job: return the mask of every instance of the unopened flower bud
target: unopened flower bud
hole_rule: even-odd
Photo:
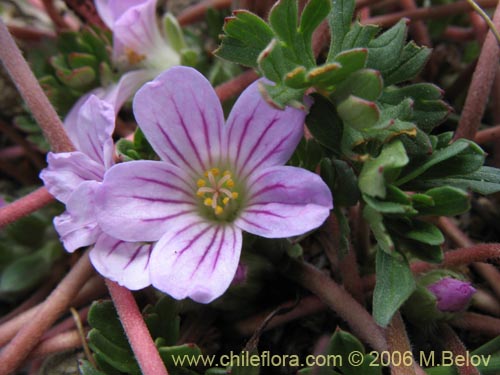
[[[443,312],[458,312],[464,310],[468,305],[472,296],[477,290],[473,287],[472,287],[470,282],[460,280],[450,277],[446,277],[426,287],[437,299],[437,308]]]

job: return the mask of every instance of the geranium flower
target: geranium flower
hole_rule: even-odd
[[[157,20],[156,11],[157,0],[96,0],[96,8],[101,18],[113,33],[113,62],[123,71],[127,71],[118,82],[105,87],[98,88],[78,100],[66,117],[65,122],[71,126],[75,126],[77,116],[80,108],[90,95],[95,95],[113,105],[116,113],[122,106],[136,91],[141,85],[154,78],[163,71],[170,67],[181,63],[180,50],[176,50],[170,45],[165,30],[160,30]]]
[[[135,161],[119,164],[108,170],[97,194],[96,202],[99,208],[99,225],[111,236],[128,241],[158,241],[152,252],[149,266],[152,285],[178,299],[189,297],[198,302],[207,303],[220,296],[229,287],[237,268],[242,245],[242,230],[261,236],[272,238],[300,235],[321,225],[332,209],[332,197],[329,189],[319,176],[303,169],[282,165],[289,159],[302,136],[305,112],[291,107],[281,111],[268,105],[260,95],[256,83],[244,91],[234,106],[225,126],[221,105],[210,83],[196,70],[185,67],[173,67],[141,88],[134,98],[133,106],[136,120],[162,161]]]
[[[153,244],[131,243],[115,239],[102,232],[97,222],[94,199],[97,187],[101,184],[105,171],[113,165],[114,144],[111,136],[114,130],[115,114],[112,105],[92,95],[82,106],[74,126],[65,129],[78,151],[63,153],[48,153],[47,157],[48,167],[41,172],[40,176],[49,192],[66,206],[66,211],[54,219],[54,225],[66,250],[72,252],[81,247],[96,244],[90,253],[91,262],[101,274],[131,289],[140,289],[151,284],[147,268]]]
[[[457,312],[465,310],[469,304],[473,294],[477,291],[475,288],[471,286],[471,283],[450,277],[445,277],[426,287],[436,297],[438,309],[443,312]]]

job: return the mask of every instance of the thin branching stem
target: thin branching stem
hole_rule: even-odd
[[[464,138],[469,139],[473,139],[478,129],[485,110],[498,67],[498,60],[500,56],[500,50],[494,34],[490,32],[487,36],[483,45],[473,77],[470,85],[457,129],[455,135],[455,139]],[[494,16],[493,21],[496,28],[500,28],[500,6],[497,6]]]
[[[196,4],[187,8],[178,15],[177,18],[179,22],[182,26],[188,25],[202,20],[205,16],[206,12],[209,8],[222,9],[229,8],[231,5],[231,0],[203,0]]]
[[[36,312],[36,314],[17,334],[14,338],[0,353],[0,374],[8,374],[15,371],[38,343],[46,330],[72,305],[74,298],[85,283],[94,273],[93,268],[88,257],[88,253],[86,251],[71,270]]]
[[[62,152],[73,151],[75,148],[65,131],[62,123],[57,114],[28,65],[22,54],[9,33],[7,28],[4,23],[0,19],[0,58],[27,104],[36,120],[43,131],[46,138],[54,152]]]
[[[167,371],[156,347],[153,341],[135,300],[131,292],[127,289],[110,280],[106,280],[106,284],[118,313],[118,314],[138,363],[144,375],[168,375]]]
[[[45,187],[41,187],[29,194],[7,205],[0,208],[0,228],[5,226],[44,207],[50,203],[54,202],[54,198],[50,195]]]
[[[215,91],[221,102],[223,102],[237,95],[243,91],[246,87],[259,78],[258,74],[252,70],[248,70],[230,80],[219,85],[215,87]]]
[[[447,323],[442,323],[439,327],[439,332],[445,343],[447,349],[454,353],[454,357],[459,356],[467,356],[467,349],[460,339],[451,327]],[[479,371],[472,365],[465,362],[463,366],[456,366],[459,375],[480,375]]]
[[[283,274],[287,277],[293,280],[316,295],[321,299],[344,320],[348,323],[355,335],[378,351],[382,351],[387,350],[387,343],[381,329],[375,322],[369,312],[362,307],[352,296],[330,278],[318,269],[311,265],[306,263],[291,259],[283,270]]]

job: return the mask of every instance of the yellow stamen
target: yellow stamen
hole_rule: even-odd
[[[229,203],[230,198],[229,197],[225,197],[223,200],[223,204],[226,205],[227,205],[228,201]]]
[[[223,210],[223,208],[222,207],[218,205],[218,206],[215,207],[215,214],[218,215],[222,214]]]
[[[206,206],[210,206],[214,203],[213,202],[211,198],[206,198],[204,201],[204,205]]]
[[[223,174],[224,176],[229,175],[231,174],[229,170],[225,170]]]
[[[204,187],[206,185],[206,181],[202,179],[199,179],[197,182],[197,186],[200,187]]]
[[[198,197],[202,197],[206,194],[202,191],[198,190],[197,193],[196,193]]]
[[[233,199],[237,199],[239,195],[238,192],[232,192],[232,197]]]
[[[211,172],[213,175],[213,176],[217,176],[220,172],[218,168],[213,168],[212,167]]]
[[[231,179],[229,179],[226,183],[227,187],[231,188],[234,187],[234,181]]]

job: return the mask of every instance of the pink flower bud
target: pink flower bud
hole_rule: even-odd
[[[476,292],[475,288],[471,286],[471,283],[463,281],[450,277],[446,277],[426,287],[437,299],[437,308],[443,312],[458,312],[464,310],[470,302],[472,295]]]

